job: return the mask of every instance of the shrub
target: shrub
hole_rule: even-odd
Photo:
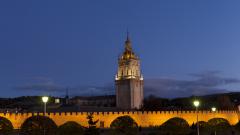
[[[226,130],[230,128],[231,128],[231,126],[227,120],[223,118],[212,118],[214,119],[210,119],[208,122],[209,125],[212,130],[219,131]]]
[[[82,126],[79,124],[75,122],[71,121],[64,123],[63,125],[59,126],[58,131],[58,135],[82,135],[84,134],[84,130]]]
[[[0,134],[7,134],[13,132],[13,126],[11,122],[7,119],[3,117],[0,117]]]
[[[133,135],[137,134],[138,130],[137,128],[138,126],[136,122],[129,116],[121,116],[117,118],[111,123],[110,127],[111,127],[113,131],[129,135]]]
[[[188,125],[187,121],[181,118],[175,117],[176,118],[172,118],[167,121],[160,126],[160,129],[162,133],[178,135],[182,135],[189,134],[190,132],[189,123]]]
[[[26,120],[25,121],[22,125],[21,127],[20,134],[24,135],[28,134],[26,135],[44,135],[42,134],[49,135],[56,135],[57,130],[57,126],[53,120],[47,117],[43,116],[33,116],[31,117]]]

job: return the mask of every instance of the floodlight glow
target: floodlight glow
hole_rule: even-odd
[[[42,99],[43,102],[46,103],[48,102],[49,97],[45,96],[43,96]]]
[[[216,107],[212,107],[211,109],[214,113],[216,111]]]
[[[197,100],[193,102],[194,106],[197,107],[200,105],[200,102]]]

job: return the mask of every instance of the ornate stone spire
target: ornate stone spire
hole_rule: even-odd
[[[132,49],[131,42],[129,36],[129,32],[127,32],[127,38],[125,42],[125,49],[126,51],[130,51],[131,53]]]
[[[136,59],[137,58],[134,53],[132,48],[131,41],[129,37],[129,33],[127,30],[127,38],[125,42],[125,50],[122,57],[124,59]]]

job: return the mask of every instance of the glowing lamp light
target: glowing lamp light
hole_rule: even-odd
[[[193,102],[194,106],[197,107],[200,105],[200,102],[197,100]]]
[[[42,99],[43,102],[46,103],[48,102],[49,97],[45,96],[43,96]]]
[[[58,99],[55,99],[55,103],[58,104],[60,103],[60,99],[56,98]]]
[[[216,107],[212,107],[211,109],[214,113],[216,111]]]

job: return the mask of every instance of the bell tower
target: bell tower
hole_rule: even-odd
[[[139,57],[134,54],[129,36],[127,33],[127,38],[125,42],[125,49],[123,53],[118,59],[118,70],[116,75],[115,78],[116,96],[116,100],[117,108],[124,109],[140,109],[143,103],[143,97],[144,99],[143,92],[143,77],[141,73],[140,65],[140,61]]]

